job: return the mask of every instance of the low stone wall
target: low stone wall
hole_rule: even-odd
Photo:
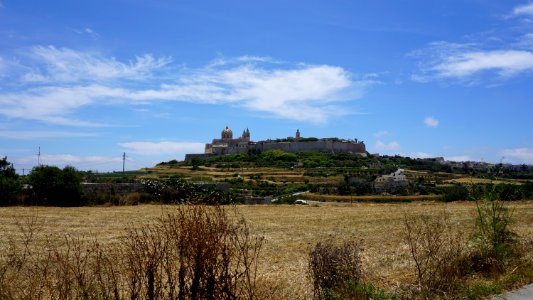
[[[144,193],[144,187],[142,183],[82,183],[81,185],[82,193],[88,195],[106,194],[111,195],[126,195],[132,193]]]
[[[244,197],[243,201],[246,205],[265,204],[271,204],[273,198],[271,197]]]

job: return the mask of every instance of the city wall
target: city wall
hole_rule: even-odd
[[[365,145],[361,143],[358,143],[333,140],[318,140],[320,141],[296,142],[267,142],[269,141],[262,142],[258,142],[256,146],[258,150],[262,151],[273,150],[275,149],[280,150],[287,152],[312,151],[319,151],[335,153],[346,153],[361,154],[366,153]]]

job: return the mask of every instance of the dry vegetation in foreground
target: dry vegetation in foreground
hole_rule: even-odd
[[[247,220],[252,232],[265,238],[258,263],[257,282],[257,295],[263,298],[286,299],[308,299],[313,297],[313,287],[307,277],[308,255],[317,242],[337,237],[357,241],[361,248],[362,279],[388,291],[398,291],[403,284],[417,284],[416,266],[412,263],[410,249],[404,240],[405,216],[440,215],[446,212],[448,225],[469,232],[474,228],[476,203],[468,202],[438,203],[434,201],[392,204],[360,203],[337,205],[305,206],[237,206],[235,210]],[[22,242],[24,234],[16,224],[34,218],[38,241],[42,243],[47,239],[62,244],[66,233],[80,242],[93,242],[96,238],[102,246],[119,241],[127,233],[127,229],[151,223],[177,208],[174,206],[143,205],[124,207],[92,207],[70,208],[40,207],[18,207],[0,208],[0,247],[6,247],[10,236]],[[513,218],[512,230],[524,241],[530,251],[533,244],[533,202],[512,202]],[[508,276],[498,279],[504,286],[515,287],[532,280],[530,272],[529,278]],[[524,259],[532,261],[533,255],[531,250]],[[488,279],[471,278],[481,284]]]

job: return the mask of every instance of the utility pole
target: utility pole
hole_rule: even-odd
[[[40,158],[41,156],[40,145],[38,148],[38,166],[42,165],[41,164]]]
[[[125,173],[125,163],[126,155],[124,151],[123,156],[123,170],[122,172],[124,177]]]

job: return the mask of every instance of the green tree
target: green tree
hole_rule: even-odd
[[[65,206],[78,206],[83,204],[81,200],[81,177],[79,173],[74,167],[68,166],[62,170],[54,166],[39,166],[34,168],[28,176],[28,182],[32,187],[34,203],[40,205]]]
[[[296,154],[292,153],[288,153],[280,150],[274,149],[275,150],[270,150],[266,151],[261,154],[261,158],[266,161],[272,162],[273,161],[282,161],[293,162],[297,160],[297,158]]]
[[[18,176],[12,164],[7,161],[7,157],[2,158],[4,159],[0,159],[0,206],[9,205],[13,205],[16,203],[16,199],[21,190],[21,185],[18,179]]]

